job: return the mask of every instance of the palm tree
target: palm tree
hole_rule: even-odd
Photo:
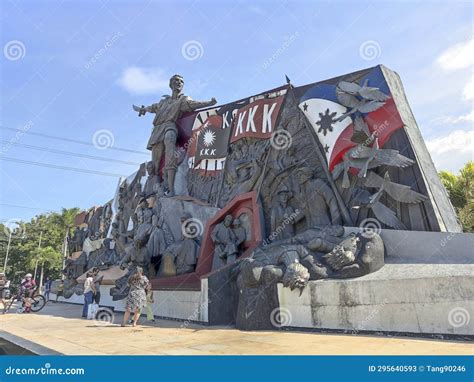
[[[465,232],[474,232],[474,162],[470,161],[460,171],[458,176],[447,171],[440,171],[440,177],[444,185],[448,192],[451,201],[456,210],[457,214]]]
[[[38,248],[33,254],[30,258],[30,266],[36,265],[41,263],[41,270],[40,275],[39,286],[42,286],[44,274],[44,269],[45,265],[51,267],[57,267],[58,263],[62,257],[61,253],[50,246],[45,246],[47,247]]]

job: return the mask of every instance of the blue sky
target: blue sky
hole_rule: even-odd
[[[151,104],[168,92],[168,78],[177,72],[185,76],[185,92],[197,100],[215,96],[220,104],[283,84],[286,73],[295,85],[302,85],[383,63],[401,76],[411,107],[438,168],[456,171],[472,157],[474,116],[473,109],[474,87],[472,75],[474,54],[473,31],[473,7],[471,2],[301,1],[70,1],[27,1],[5,0],[1,4],[1,126],[19,129],[93,143],[94,138],[111,142],[116,147],[139,151],[145,154],[106,149],[26,134],[0,129],[3,157],[93,170],[116,174],[131,174],[136,168],[131,165],[98,161],[35,150],[16,145],[31,145],[133,162],[142,162],[148,158],[145,148],[151,127],[151,117],[138,119],[130,105]],[[84,208],[103,203],[112,198],[117,184],[117,177],[71,172],[0,160],[1,203],[0,220],[27,219],[43,211],[76,206]]]

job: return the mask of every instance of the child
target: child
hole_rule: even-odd
[[[153,305],[154,301],[153,296],[153,292],[151,288],[152,287],[148,287],[146,291],[147,307],[146,305],[147,313],[147,321],[155,322],[153,311]]]

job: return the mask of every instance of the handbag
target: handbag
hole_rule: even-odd
[[[95,303],[91,303],[88,307],[87,319],[92,320],[90,319],[94,319],[97,312],[99,305]]]

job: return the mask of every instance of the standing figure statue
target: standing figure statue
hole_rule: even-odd
[[[299,196],[301,205],[305,206],[304,211],[308,230],[314,227],[322,227],[330,225],[342,225],[342,219],[335,195],[330,186],[325,183],[325,181],[319,178],[313,178],[313,173],[309,168],[305,167],[297,171],[300,188]]]
[[[155,171],[155,166],[154,162],[150,161],[146,163],[146,170],[148,175],[144,186],[144,193],[146,198],[153,196],[159,192],[160,188],[160,180],[156,170]]]
[[[302,216],[298,216],[298,210],[296,211],[288,204],[288,200],[292,197],[292,194],[284,184],[277,192],[278,198],[278,202],[272,209],[270,218],[271,228],[271,235],[274,240],[279,240],[291,238],[295,233],[295,227],[296,221]]]
[[[209,101],[202,102],[193,100],[182,93],[184,84],[183,76],[175,75],[170,78],[169,86],[172,90],[172,96],[165,95],[162,100],[147,107],[143,106],[140,107],[134,106],[134,110],[138,112],[140,117],[148,112],[156,114],[153,121],[154,127],[150,138],[147,145],[147,149],[152,151],[152,161],[154,162],[156,174],[159,175],[160,163],[164,153],[164,178],[166,178],[167,187],[169,196],[174,196],[174,182],[177,165],[176,160],[176,144],[178,133],[176,123],[183,113],[193,111],[205,107],[214,105],[218,102],[213,98]]]
[[[141,242],[146,244],[152,229],[153,209],[149,207],[147,200],[145,197],[141,198],[137,207],[135,211],[135,216],[136,226],[134,226],[134,239],[139,239]]]

